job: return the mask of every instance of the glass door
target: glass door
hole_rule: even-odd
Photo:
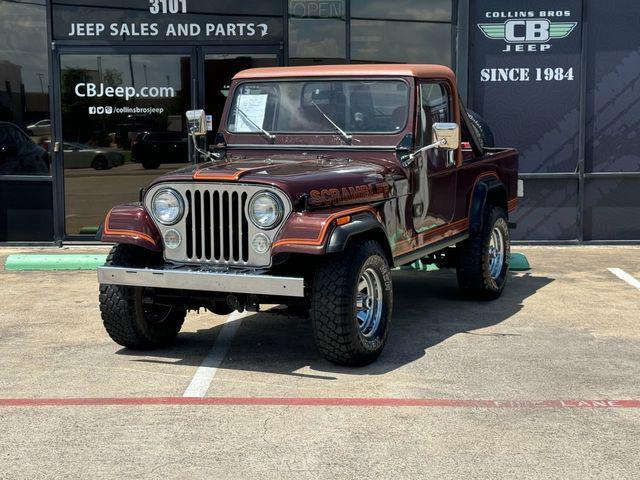
[[[177,169],[191,162],[184,113],[192,107],[204,108],[211,117],[211,131],[207,139],[209,143],[213,143],[231,79],[238,71],[248,68],[282,65],[282,55],[279,47],[226,47],[166,48],[163,53],[147,48],[61,48],[55,62],[59,83],[55,104],[59,127],[55,136],[58,151],[54,153],[58,172],[57,217],[65,229],[58,234],[68,241],[91,240],[109,209],[115,205],[138,200],[139,190],[161,174]]]
[[[137,200],[139,190],[159,175],[183,166],[190,161],[189,156],[184,113],[192,105],[192,86],[191,53],[167,54],[93,51],[71,53],[63,50],[58,59],[60,74],[59,108],[61,124],[58,146],[58,158],[63,168],[64,207],[64,237],[68,239],[81,238],[92,238],[110,208],[118,204]]]
[[[223,51],[219,50],[205,49],[203,57],[203,70],[202,95],[204,108],[207,114],[211,116],[211,130],[207,139],[209,144],[214,143],[215,133],[219,129],[220,118],[229,90],[231,80],[237,72],[250,68],[282,66],[282,56],[279,49],[261,49],[260,51],[236,52]]]

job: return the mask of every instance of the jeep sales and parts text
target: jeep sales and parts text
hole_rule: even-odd
[[[270,27],[265,23],[242,22],[232,23],[170,23],[162,25],[154,22],[132,23],[124,23],[78,22],[71,23],[67,36],[73,38],[99,37],[105,35],[116,37],[198,37],[204,34],[207,37],[263,37],[267,35]],[[149,0],[149,14],[154,15],[160,15],[167,14],[174,15],[187,13],[187,0]]]

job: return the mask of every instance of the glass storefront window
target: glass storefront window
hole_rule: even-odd
[[[351,18],[370,19],[405,20],[432,21],[451,21],[452,15],[452,0],[397,0],[390,2],[387,0],[351,0]]]
[[[313,0],[289,0],[289,56],[291,65],[326,64],[337,64],[346,62],[346,29],[344,0],[317,1]]]
[[[49,106],[49,77],[47,53],[45,0],[0,0],[0,175],[50,175],[50,157],[47,150],[51,139],[51,128]]]
[[[66,234],[71,235],[93,233],[111,207],[124,202],[137,200],[139,190],[163,172],[173,170],[189,162],[188,148],[184,112],[189,109],[191,96],[190,57],[177,55],[60,55],[61,83],[63,152],[65,192]]]
[[[441,64],[450,66],[452,56],[451,25],[447,23],[406,22],[379,20],[351,20],[351,59],[352,63],[365,62],[422,63],[428,63]]]

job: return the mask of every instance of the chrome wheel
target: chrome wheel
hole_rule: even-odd
[[[373,338],[377,333],[382,316],[384,300],[382,282],[378,273],[372,268],[368,268],[362,272],[358,282],[358,292],[356,296],[356,313],[359,329],[363,336],[367,338]]]
[[[491,235],[489,246],[489,268],[492,279],[497,279],[500,275],[502,271],[505,259],[505,240],[502,232],[498,225],[494,225]]]

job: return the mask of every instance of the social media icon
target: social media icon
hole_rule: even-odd
[[[105,113],[108,114],[112,114],[113,112],[113,107],[111,106],[106,106],[105,109]]]
[[[96,113],[99,114],[104,114],[104,107],[102,106],[98,106],[100,107],[96,107]]]
[[[96,107],[92,106],[90,106],[89,109],[89,114],[96,114]]]

